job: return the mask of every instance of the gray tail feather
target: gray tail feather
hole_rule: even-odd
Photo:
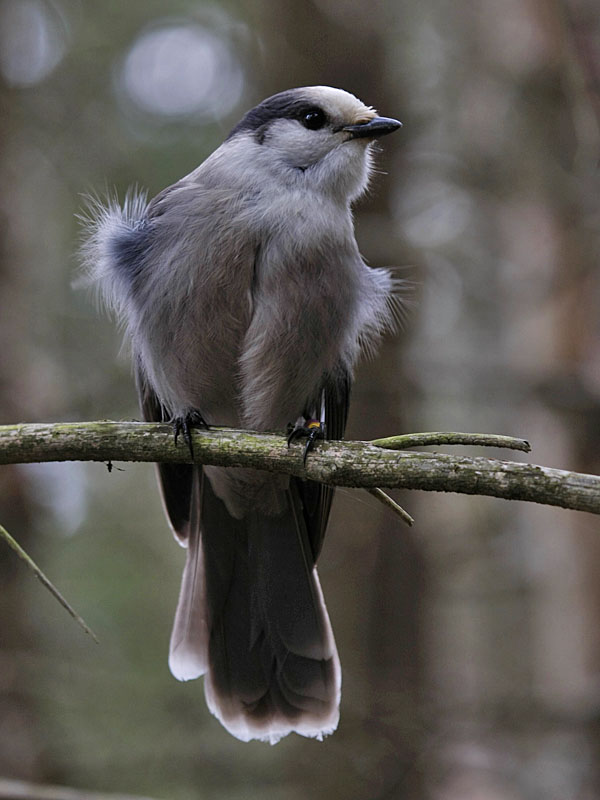
[[[186,527],[187,531],[187,553],[177,608],[170,641],[169,666],[172,673],[177,679],[183,681],[196,678],[205,673],[208,667],[208,621],[206,615],[206,590],[201,536],[200,531],[200,480],[194,480],[192,484],[192,492],[189,523]]]
[[[292,731],[319,739],[335,730],[338,721],[341,675],[337,650],[314,563],[299,500],[293,489],[287,491],[287,509],[277,517],[253,513],[241,520],[232,517],[204,479],[198,528],[202,529],[202,541],[190,531],[189,549],[171,643],[170,666],[174,676],[184,680],[205,673],[205,693],[209,708],[231,734],[244,741],[258,739],[275,743]]]

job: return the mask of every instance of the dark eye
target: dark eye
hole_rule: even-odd
[[[326,117],[324,112],[320,109],[312,109],[302,115],[301,120],[302,124],[309,130],[317,130],[323,127],[326,123]]]

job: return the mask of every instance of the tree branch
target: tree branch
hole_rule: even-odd
[[[54,585],[46,576],[31,557],[8,532],[0,523],[0,539],[6,542],[33,573],[47,590],[51,593],[87,634],[91,636],[96,643],[100,644],[96,636],[83,619],[73,608]]]
[[[385,449],[367,441],[319,442],[309,456],[305,467],[302,461],[302,444],[294,444],[288,449],[285,438],[274,434],[215,428],[208,431],[193,430],[193,443],[196,462],[208,465],[247,467],[288,474],[336,486],[372,488],[385,487],[484,495],[516,500],[523,500],[600,514],[600,477],[528,464],[484,458],[420,452],[409,452]],[[81,422],[75,423],[0,425],[0,464],[74,460],[91,461],[133,461],[175,463],[191,463],[189,451],[183,441],[175,446],[172,427],[168,424],[131,422]],[[447,441],[452,441],[452,434],[437,434]]]
[[[0,800],[151,800],[148,798],[137,796],[94,792],[69,787],[45,785],[30,782],[0,778]]]

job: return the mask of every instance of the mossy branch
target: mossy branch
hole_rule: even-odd
[[[400,446],[414,446],[415,442],[452,444],[481,442],[481,435],[485,444],[526,450],[529,446],[522,440],[473,434],[420,434],[377,440],[378,444],[358,441],[318,442],[304,467],[302,459],[303,443],[294,444],[288,449],[285,438],[280,435],[219,428],[208,430],[194,430],[193,435],[195,461],[209,465],[248,467],[299,476],[335,486],[373,488],[384,487],[484,495],[532,502],[600,514],[600,476],[584,474],[534,465],[480,457],[388,449]],[[137,461],[179,463],[191,461],[188,449],[182,439],[175,445],[172,428],[169,424],[101,421],[91,422],[43,424],[23,424],[0,426],[0,464],[74,460],[111,462],[116,461]]]

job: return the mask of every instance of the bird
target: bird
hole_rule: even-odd
[[[291,431],[289,440],[306,437],[305,460],[319,438],[343,439],[355,365],[362,354],[371,354],[384,334],[396,328],[399,305],[398,283],[390,269],[368,267],[360,254],[354,232],[352,205],[367,189],[372,172],[374,142],[402,127],[400,121],[382,116],[347,91],[324,85],[286,90],[265,99],[243,116],[218,148],[193,171],[148,201],[146,192],[131,188],[120,205],[116,197],[89,200],[81,255],[89,278],[123,327],[129,343],[143,417],[149,421],[170,421],[191,447],[193,426],[226,426],[263,431]],[[331,508],[333,489],[317,482],[254,469],[179,463],[157,465],[162,500],[173,534],[187,552],[169,650],[169,670],[184,682],[203,675],[207,707],[232,735],[243,741],[256,739],[274,744],[291,732],[321,740],[338,728],[341,685],[340,660],[316,569]]]

